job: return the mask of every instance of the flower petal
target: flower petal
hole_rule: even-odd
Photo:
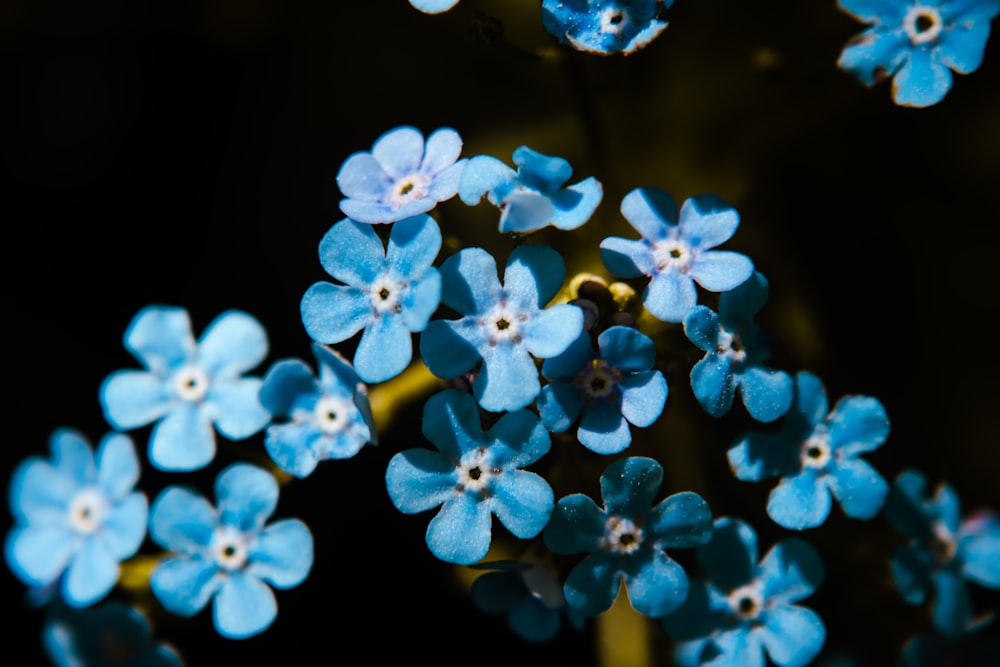
[[[414,514],[434,508],[455,496],[456,474],[455,465],[446,457],[437,452],[421,449],[409,449],[394,455],[388,465],[386,473],[386,482],[388,494],[393,505],[401,512],[408,514]]]
[[[599,454],[614,454],[626,450],[631,443],[631,432],[627,421],[622,415],[617,406],[606,401],[601,400],[592,402],[584,408],[582,418],[577,433],[580,443],[589,449]]]
[[[463,144],[462,139],[458,132],[451,128],[440,128],[429,135],[425,143],[423,159],[420,168],[421,173],[431,176],[435,175],[455,164],[459,157]],[[454,0],[445,0],[445,4],[454,4]]]
[[[29,525],[22,527],[15,527],[9,533],[5,543],[5,555],[9,568],[20,579],[31,586],[43,586],[54,582],[66,568],[78,547],[75,534],[67,525]]]
[[[150,588],[157,599],[169,612],[185,617],[192,616],[203,608],[228,578],[220,572],[216,563],[198,557],[166,557],[157,564],[150,576]]]
[[[308,289],[303,296],[300,306],[301,317],[307,333],[314,341],[330,344],[338,343],[348,339],[371,322],[373,317],[371,300],[362,292],[355,288],[336,285],[326,282],[317,282]]]
[[[196,344],[192,333],[190,320],[187,311],[182,308],[151,306],[143,309],[134,317],[124,335],[124,346],[154,374],[163,376],[172,368],[183,363],[195,354]]]
[[[623,326],[612,326],[602,332],[598,338],[598,345],[601,357],[605,362],[621,371],[630,373],[651,369],[656,359],[656,352],[654,344],[650,338],[635,328]]]
[[[162,547],[169,550],[186,554],[197,554],[209,546],[218,523],[217,513],[204,497],[185,488],[172,485],[160,493],[154,501],[149,514],[149,527],[150,537]]]
[[[570,608],[588,617],[595,616],[610,608],[619,591],[621,575],[614,562],[608,555],[602,552],[596,552],[589,555],[571,571],[564,585],[564,594]]]
[[[828,480],[831,492],[838,499],[845,514],[854,519],[870,519],[876,516],[883,505],[889,489],[887,481],[869,464],[861,459],[843,459],[837,461],[836,465],[831,471]]]
[[[735,209],[719,197],[711,194],[700,194],[685,200],[680,209],[679,230],[684,239],[694,247],[700,249],[707,249],[715,247],[729,240],[735,233],[739,225],[739,215]]]
[[[918,48],[910,51],[909,59],[896,74],[893,80],[892,91],[895,102],[901,106],[926,107],[940,102],[952,87],[952,73],[941,61],[940,51],[936,49],[928,50]]]
[[[759,631],[761,639],[772,661],[781,667],[803,667],[808,664],[818,655],[824,644],[826,632],[821,618],[813,611],[804,607],[778,605],[768,609],[762,626]]]
[[[101,440],[96,456],[96,463],[98,471],[98,485],[112,499],[122,498],[132,490],[139,479],[140,467],[132,440],[128,436],[121,434],[109,434]]]
[[[756,366],[749,366],[736,376],[737,387],[747,410],[755,420],[765,423],[772,422],[785,414],[791,405],[794,396],[793,391],[794,384],[791,376],[783,371],[773,370]]]
[[[732,372],[730,358],[708,352],[704,358],[695,364],[690,374],[692,390],[701,407],[710,415],[714,417],[720,417],[728,412],[732,405],[735,393],[735,384]]]
[[[463,565],[468,565],[481,559],[487,554],[491,540],[491,514],[486,505],[470,494],[462,493],[454,493],[443,505],[438,514],[431,520],[426,533],[426,541],[429,548],[436,557],[447,562]]]
[[[481,371],[476,376],[473,386],[474,393],[479,403],[484,409],[494,412],[517,410],[526,406],[534,400],[540,391],[538,371],[527,349],[518,344],[499,344],[488,349]]]
[[[96,535],[109,555],[118,561],[131,557],[137,552],[145,537],[148,514],[148,503],[144,493],[136,492],[129,495],[113,506],[101,523],[101,529]]]
[[[990,32],[990,20],[971,21],[967,20],[956,24],[943,31],[939,48],[941,61],[946,66],[962,74],[968,74],[973,72],[981,65],[986,45]]]
[[[847,396],[840,399],[829,417],[828,423],[830,444],[832,449],[840,451],[844,456],[853,457],[865,452],[873,451],[883,444],[888,437],[890,426],[884,407],[877,399],[865,396]]]
[[[656,460],[645,457],[630,457],[616,461],[608,466],[602,474],[600,480],[602,497],[604,501],[606,512],[610,515],[620,515],[630,518],[642,518],[648,513],[661,486],[663,478],[663,468]]]
[[[743,254],[726,251],[709,251],[700,254],[694,262],[690,269],[690,276],[700,285],[708,291],[722,292],[734,289],[744,282],[753,274],[754,268],[753,262]]]
[[[579,390],[571,381],[557,381],[548,384],[542,388],[537,399],[537,406],[542,422],[547,429],[553,432],[565,432],[580,415],[584,406]]]
[[[256,635],[270,626],[277,616],[277,605],[273,591],[259,579],[246,571],[239,570],[232,573],[229,578],[220,588],[213,604],[213,618],[216,629],[222,636],[233,639],[240,639]]]
[[[759,579],[764,583],[763,595],[769,601],[779,601],[785,603],[792,603],[810,596],[821,584],[825,576],[825,568],[817,552],[808,542],[794,537],[783,540],[772,547],[764,557],[760,565]]]
[[[781,526],[793,530],[800,530],[817,527],[825,521],[830,512],[831,502],[830,492],[826,484],[819,479],[815,469],[807,468],[800,473],[790,477],[786,477],[771,491],[767,506],[768,515]]]
[[[314,558],[313,538],[307,526],[297,519],[287,519],[271,524],[258,533],[257,537],[248,554],[247,573],[268,582],[279,589],[287,589],[299,585],[308,575],[312,567]]]
[[[652,241],[660,240],[666,237],[669,228],[677,224],[678,220],[678,210],[676,202],[669,193],[655,188],[636,188],[625,195],[622,201],[620,209],[622,214],[633,228],[645,239]]]
[[[669,496],[652,509],[648,518],[647,529],[656,539],[662,548],[669,549],[691,548],[706,544],[712,536],[713,522],[711,511],[706,501],[694,492],[681,492]]]
[[[732,591],[755,580],[758,574],[758,545],[756,533],[750,525],[742,520],[725,517],[715,520],[710,541],[698,548],[696,553],[698,562],[713,585],[725,591]]]
[[[170,408],[170,394],[163,380],[159,377],[146,371],[128,370],[119,370],[106,377],[99,390],[100,402],[106,419],[114,428],[126,430],[140,427],[162,418]]]
[[[460,333],[470,333],[469,328],[477,328],[475,324],[463,319],[458,321],[438,320],[431,321],[419,337],[420,356],[430,372],[439,378],[452,379],[476,367],[481,360],[479,350]]]
[[[364,331],[354,356],[354,368],[361,380],[370,383],[380,383],[395,377],[404,371],[412,359],[413,342],[410,331],[406,327],[401,318],[390,314],[383,314],[372,321]]]
[[[625,278],[633,278],[642,275],[652,275],[656,269],[656,263],[649,245],[641,240],[633,240],[616,237],[608,237],[603,240],[600,245],[601,258],[604,265],[613,275]]]
[[[557,304],[538,312],[525,323],[523,329],[523,342],[528,351],[536,357],[544,359],[564,352],[582,333],[584,320],[582,308],[571,304]]]
[[[261,528],[276,508],[279,492],[277,483],[273,476],[265,470],[249,464],[232,464],[219,474],[215,483],[215,492],[220,524],[237,527],[244,532]]]
[[[360,200],[367,202],[379,200],[391,184],[391,179],[379,163],[369,152],[358,152],[349,156],[342,165],[336,177],[337,186],[345,197]],[[346,200],[342,200],[341,205],[342,210]],[[343,211],[347,215],[351,215],[347,211]]]
[[[401,220],[393,224],[391,231],[385,256],[387,265],[409,280],[417,279],[425,274],[431,267],[440,250],[442,239],[439,227],[431,216],[425,214]]]
[[[318,384],[309,367],[301,359],[285,359],[274,363],[264,376],[258,398],[263,408],[277,416],[290,417],[295,405],[306,396],[318,395],[320,391]]]
[[[495,205],[499,206],[500,202],[494,193],[503,185],[509,186],[516,181],[517,175],[514,169],[492,156],[480,155],[472,158],[466,163],[459,180],[458,195],[464,203],[470,206],[477,205],[485,195],[489,195],[489,200]]]
[[[119,562],[109,554],[101,540],[91,538],[84,540],[71,562],[62,586],[64,597],[69,604],[75,607],[87,606],[101,599],[114,587],[119,575]]]
[[[988,588],[996,589],[1000,588],[1000,523],[991,514],[986,514],[979,518],[973,519],[963,525],[959,540],[959,550],[963,576]]]
[[[511,252],[506,265],[503,279],[504,289],[510,296],[511,300],[521,308],[527,310],[542,308],[556,293],[561,287],[565,273],[565,264],[561,255],[556,251],[546,246],[537,244],[522,244]]]
[[[654,274],[643,294],[643,303],[645,307],[653,316],[662,321],[676,323],[682,322],[687,314],[697,304],[697,293],[695,285],[691,277],[676,270],[670,269],[666,271]]]
[[[623,377],[619,384],[622,394],[621,407],[621,414],[633,425],[644,428],[652,425],[662,414],[668,395],[668,387],[666,381],[661,372],[657,370],[637,372]]]
[[[250,370],[259,365],[268,354],[267,334],[262,325],[252,316],[241,311],[231,310],[221,314],[206,328],[198,343],[198,358],[202,369],[211,376],[233,377]]]
[[[559,500],[544,531],[544,540],[547,547],[556,554],[572,554],[597,550],[604,534],[606,515],[588,496],[581,494],[572,494]]]
[[[631,559],[625,571],[626,590],[633,608],[640,613],[652,617],[660,617],[678,608],[687,596],[689,585],[688,578],[683,568],[662,552],[654,549],[648,559]]]
[[[198,469],[208,465],[214,457],[216,449],[214,433],[210,419],[198,406],[186,403],[176,405],[160,422],[155,425],[151,434],[148,457],[153,466],[161,470],[176,471],[186,471]]]
[[[537,474],[521,470],[508,470],[497,476],[491,488],[492,494],[488,501],[488,507],[512,534],[521,539],[531,539],[542,531],[548,521],[554,505],[553,491],[547,482]]]
[[[447,258],[441,265],[439,270],[442,278],[442,303],[465,315],[486,313],[499,301],[501,288],[497,273],[496,263],[492,255],[480,248],[466,248]]]
[[[363,289],[371,285],[386,267],[386,252],[380,239],[370,224],[364,224],[348,218],[335,223],[324,235],[319,245],[319,256],[322,266],[332,277],[348,286]]]
[[[220,381],[213,384],[204,398],[204,409],[213,421],[218,432],[232,440],[241,440],[253,435],[263,429],[271,419],[271,414],[260,404],[259,397],[262,381],[258,378],[241,378],[230,381]]]
[[[419,130],[410,126],[400,126],[381,135],[372,146],[371,153],[388,175],[396,180],[417,172],[420,167],[424,152],[424,139]]]

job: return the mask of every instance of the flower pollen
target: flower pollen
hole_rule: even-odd
[[[630,519],[614,516],[610,516],[606,522],[603,548],[621,554],[630,554],[639,549],[643,539],[643,531]]]
[[[204,397],[208,390],[210,382],[207,376],[201,369],[191,366],[187,366],[176,373],[174,377],[174,387],[178,396],[185,401],[194,402],[198,402]]]

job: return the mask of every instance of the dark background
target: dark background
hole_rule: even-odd
[[[491,154],[505,161],[519,144],[569,159],[578,178],[597,176],[606,196],[595,217],[577,234],[546,230],[537,238],[564,251],[570,269],[603,272],[596,248],[605,235],[635,236],[617,211],[622,196],[636,186],[660,186],[681,200],[698,192],[716,192],[741,211],[742,227],[726,247],[748,253],[771,282],[771,298],[759,318],[774,340],[774,367],[817,372],[834,400],[847,392],[874,395],[883,401],[894,427],[887,445],[868,457],[889,480],[909,466],[956,485],[965,509],[1000,507],[996,319],[996,248],[1000,218],[1000,49],[994,36],[979,72],[959,77],[943,103],[921,111],[894,106],[887,83],[867,90],[835,67],[840,49],[862,27],[828,0],[804,3],[749,3],[732,0],[677,0],[667,32],[634,56],[606,58],[559,49],[542,28],[535,0],[463,0],[447,15],[423,16],[405,1],[206,0],[202,2],[0,0],[0,214],[4,223],[4,336],[9,364],[3,475],[27,455],[47,454],[48,435],[59,426],[77,427],[95,442],[107,430],[97,400],[98,385],[110,371],[138,365],[120,344],[125,327],[141,306],[156,303],[188,307],[197,334],[221,311],[236,307],[256,315],[270,332],[271,354],[257,375],[276,359],[298,356],[312,361],[297,304],[309,284],[324,279],[316,244],[339,215],[335,175],[344,159],[396,125],[457,128],[465,140],[464,155]],[[312,477],[285,486],[276,517],[302,517],[316,537],[316,567],[302,587],[278,593],[279,615],[272,629],[253,639],[233,642],[217,637],[208,610],[187,621],[150,606],[157,638],[174,643],[191,666],[241,660],[313,662],[427,660],[432,664],[595,664],[592,624],[540,646],[528,645],[470,604],[454,567],[434,560],[422,541],[429,515],[401,516],[384,494],[383,469],[394,452],[423,445],[411,404],[380,438],[351,461],[323,463]],[[866,665],[889,665],[907,637],[930,628],[925,609],[907,607],[892,589],[886,561],[898,539],[883,520],[850,521],[835,506],[826,525],[803,535],[821,549],[829,571],[826,584],[805,603],[823,614],[829,632],[824,658],[847,652]],[[724,453],[734,435],[751,426],[741,406],[717,422],[697,410],[686,383],[688,358],[666,367],[672,393],[662,422],[638,436],[632,453],[653,452],[667,469],[663,494],[689,489],[703,494],[717,515],[738,514],[756,525],[763,549],[788,535],[763,513],[770,484],[740,484],[728,471]],[[504,258],[511,241],[496,234],[497,211],[452,200],[437,209],[445,232],[463,245],[483,245]],[[220,455],[207,470],[185,476],[145,468],[140,485],[151,498],[168,483],[189,484],[209,496],[214,475],[231,460],[264,460],[260,436],[241,443],[220,442]],[[45,612],[24,607],[24,586],[2,568],[3,600],[16,619],[4,632],[32,664],[44,661],[37,637]],[[596,473],[574,490],[593,492],[606,459],[587,461]],[[977,594],[977,606],[998,608],[996,594]],[[667,642],[657,637],[655,651],[664,665]],[[144,451],[148,428],[133,434]]]

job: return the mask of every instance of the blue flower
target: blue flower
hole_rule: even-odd
[[[599,508],[590,497],[580,494],[566,496],[559,501],[544,532],[545,545],[556,554],[588,553],[585,559],[574,567],[564,585],[564,593],[570,607],[590,618],[610,608],[619,591],[620,581],[624,577],[630,602],[637,612],[657,618],[678,607],[687,595],[689,583],[683,568],[666,554],[665,549],[691,548],[706,543],[711,535],[712,519],[708,504],[693,492],[676,493],[652,507],[653,501],[662,484],[663,468],[656,460],[640,457],[629,457],[615,462],[607,467],[600,480],[604,508]]]
[[[425,13],[432,14],[442,13],[449,10],[455,6],[459,0],[410,0],[410,4],[415,8]]]
[[[441,246],[441,232],[433,219],[426,214],[404,219],[392,225],[387,250],[371,226],[345,219],[332,226],[320,243],[320,257],[323,268],[343,285],[318,281],[305,292],[301,304],[302,321],[309,336],[321,343],[338,343],[363,330],[354,358],[355,371],[362,380],[369,383],[382,382],[398,375],[408,366],[412,358],[411,332],[423,331],[439,303],[441,294],[441,275],[432,265]]]
[[[100,400],[106,419],[115,429],[133,429],[156,422],[150,438],[148,455],[151,463],[160,470],[187,471],[204,467],[214,458],[216,447],[213,426],[225,437],[234,440],[247,438],[265,427],[272,416],[260,405],[258,398],[261,379],[241,376],[258,365],[267,356],[268,346],[266,333],[258,321],[248,314],[234,310],[223,313],[210,324],[196,344],[188,314],[183,308],[151,306],[140,311],[133,319],[124,336],[124,345],[148,370],[118,370],[105,379],[100,389]]]
[[[668,22],[661,17],[664,11],[672,5],[673,0],[543,0],[543,27],[562,43],[567,43],[576,50],[605,55],[617,53],[628,55],[646,46],[667,28]]]
[[[665,322],[680,322],[697,302],[696,282],[708,291],[721,292],[731,290],[747,280],[753,273],[753,263],[744,255],[735,252],[710,250],[731,238],[739,225],[739,217],[736,211],[713,195],[700,195],[687,199],[681,207],[679,217],[676,203],[669,193],[653,188],[636,188],[623,198],[620,211],[642,238],[638,240],[610,237],[601,242],[601,256],[606,267],[615,275],[625,278],[649,275],[650,281],[643,294],[644,307],[655,317]]]
[[[819,378],[809,372],[800,372],[796,378],[796,399],[785,418],[782,431],[749,433],[739,439],[728,451],[729,464],[737,478],[744,481],[756,481],[776,477],[783,478],[770,494],[767,510],[774,522],[788,529],[799,530],[820,526],[830,514],[831,495],[837,499],[846,515],[858,519],[871,519],[882,508],[889,486],[880,474],[859,455],[881,447],[888,436],[890,425],[882,404],[873,397],[857,395],[842,397],[830,413],[825,389]]]
[[[425,142],[422,134],[415,127],[401,126],[385,133],[375,141],[370,152],[356,152],[346,159],[336,177],[338,187],[345,196],[340,203],[340,209],[347,217],[359,222],[372,224],[389,223],[430,211],[439,203],[455,196],[465,160],[458,159],[462,146],[462,138],[454,129],[443,128],[432,133]],[[424,11],[443,11],[450,8],[446,3],[425,2],[413,5]]]
[[[840,8],[871,26],[847,44],[839,58],[838,66],[866,85],[871,86],[888,77],[893,77],[892,92],[896,104],[915,107],[926,107],[940,102],[952,86],[952,70],[960,74],[969,74],[980,66],[990,30],[990,20],[1000,12],[1000,0],[837,0]]]
[[[46,652],[56,667],[180,667],[184,664],[178,654],[168,645],[153,642],[148,621],[138,609],[119,603],[107,603],[96,607],[85,609],[73,609],[59,604],[51,608],[43,629],[43,642]]]
[[[215,490],[218,507],[214,508],[200,495],[179,486],[168,487],[155,499],[150,516],[150,535],[159,545],[172,552],[159,562],[151,574],[150,583],[153,594],[168,611],[186,617],[194,615],[212,600],[215,629],[223,636],[236,639],[258,634],[271,625],[277,614],[277,602],[269,585],[285,590],[298,585],[306,578],[313,564],[313,541],[309,529],[298,519],[285,519],[265,526],[265,522],[275,510],[278,497],[278,484],[268,472],[248,464],[233,464],[222,471],[216,479]]]
[[[466,565],[482,559],[487,553],[491,542],[491,515],[495,515],[512,534],[521,539],[533,538],[543,529],[551,513],[554,499],[552,490],[541,476],[519,469],[538,461],[550,448],[549,434],[532,412],[521,410],[505,414],[486,432],[481,431],[479,410],[471,395],[449,388],[431,397],[424,406],[422,432],[439,450],[411,449],[396,454],[390,461],[386,474],[388,494],[395,507],[403,513],[413,514],[442,507],[427,527],[426,542],[432,553],[441,560]]]
[[[455,320],[435,320],[430,323],[419,339],[421,356],[430,371],[440,378],[451,379],[474,369],[482,361],[482,366],[473,383],[474,394],[484,409],[495,412],[522,409],[535,399],[541,387],[533,357],[546,358],[561,354],[583,331],[583,313],[579,307],[565,303],[543,308],[560,288],[565,272],[562,257],[549,247],[533,244],[523,244],[514,249],[509,256],[501,286],[494,258],[482,248],[467,248],[449,257],[441,266],[443,287],[441,302],[465,316]]]
[[[681,607],[661,620],[665,628],[677,641],[676,656],[679,667],[696,667],[703,665],[764,666],[764,651],[780,667],[803,667],[819,654],[825,640],[825,627],[820,617],[810,609],[794,604],[813,593],[823,580],[824,567],[815,550],[807,543],[796,538],[786,539],[773,546],[758,564],[757,536],[751,526],[737,519],[719,518],[715,523],[711,541],[695,551],[698,561],[709,580],[693,582],[687,599]]]
[[[538,398],[538,408],[543,424],[553,432],[564,432],[582,415],[577,432],[578,440],[590,450],[600,454],[613,454],[625,450],[631,442],[629,423],[641,427],[648,427],[658,419],[664,407],[668,392],[666,381],[659,370],[652,370],[656,355],[653,341],[632,327],[614,326],[601,333],[597,340],[599,350],[595,355],[589,334],[585,332],[563,353],[546,360],[542,367],[542,374],[553,381],[543,387]]]
[[[569,186],[563,187],[573,173],[570,164],[562,158],[546,156],[526,146],[521,146],[513,152],[513,161],[518,167],[516,171],[492,156],[477,156],[470,159],[460,179],[458,193],[463,202],[471,206],[478,204],[484,196],[501,211],[499,231],[526,234],[550,225],[563,230],[576,229],[589,220],[602,198],[603,190],[601,183],[592,177]]]
[[[974,582],[991,589],[1000,589],[1000,522],[992,513],[980,512],[962,520],[959,500],[951,485],[939,485],[933,497],[928,498],[926,479],[922,473],[908,469],[898,476],[886,502],[885,514],[890,523],[909,541],[897,547],[892,557],[892,573],[901,596],[911,605],[922,604],[932,590],[934,599],[932,613],[933,625],[938,632],[950,637],[957,637],[977,629],[983,623],[973,617],[972,603],[966,581]]]
[[[337,352],[318,344],[312,344],[319,370],[318,379],[314,377],[308,366],[298,358],[276,362],[265,375],[260,394],[261,404],[276,416],[287,419],[286,423],[274,423],[266,429],[265,447],[272,459],[282,470],[300,478],[308,476],[322,460],[351,458],[367,443],[376,444],[376,434],[366,389],[350,366]]]
[[[769,357],[770,353],[765,334],[752,320],[768,298],[768,282],[762,274],[756,271],[751,278],[738,287],[719,296],[719,313],[701,305],[693,307],[684,319],[684,331],[689,340],[707,353],[692,369],[690,377],[693,393],[704,410],[715,418],[728,412],[738,391],[750,415],[759,422],[771,422],[785,414],[793,401],[793,380],[787,373],[767,368],[763,364]]]
[[[119,563],[137,552],[145,536],[148,506],[145,494],[133,490],[140,474],[140,466],[131,440],[126,435],[111,433],[102,438],[95,457],[85,439],[75,431],[60,428],[50,438],[51,462],[35,457],[27,459],[16,468],[10,484],[10,506],[16,522],[6,539],[5,554],[9,568],[26,584],[35,587],[61,586],[63,599],[73,607],[87,606],[103,598],[115,585],[119,576]]]

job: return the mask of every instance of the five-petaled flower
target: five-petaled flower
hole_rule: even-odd
[[[265,526],[265,522],[274,512],[278,498],[278,484],[269,472],[248,464],[233,464],[222,471],[216,479],[215,490],[218,507],[214,508],[200,495],[180,486],[167,487],[154,501],[149,520],[150,535],[156,543],[171,552],[154,569],[150,578],[151,591],[168,611],[185,617],[194,615],[213,599],[213,616],[216,629],[224,637],[239,639],[258,634],[271,625],[277,614],[276,598],[268,583],[279,589],[288,589],[298,585],[306,578],[313,564],[313,541],[309,529],[298,519],[285,519]]]
[[[665,549],[691,548],[708,542],[712,528],[712,517],[707,503],[697,494],[690,492],[673,494],[656,505],[652,505],[662,483],[663,468],[656,460],[642,457],[629,457],[615,462],[607,467],[600,480],[604,508],[599,508],[591,498],[582,494],[567,495],[558,502],[544,533],[545,544],[556,554],[588,553],[585,559],[574,567],[564,585],[564,594],[571,608],[588,617],[596,615],[610,608],[624,579],[630,602],[637,612],[657,618],[678,607],[687,595],[689,582],[684,569],[666,554]]]
[[[145,494],[133,490],[141,472],[132,440],[124,434],[110,433],[102,438],[95,456],[84,438],[75,431],[60,428],[50,438],[51,462],[35,457],[29,458],[16,468],[10,484],[10,506],[16,522],[6,539],[5,556],[10,569],[28,585],[41,588],[60,586],[63,598],[73,607],[87,606],[106,596],[118,580],[121,561],[134,555],[145,537],[148,505]]]
[[[533,356],[545,359],[562,353],[583,331],[583,313],[578,306],[566,304],[544,307],[560,288],[565,270],[562,258],[555,250],[538,244],[523,244],[514,249],[509,256],[501,285],[494,258],[482,248],[466,248],[448,258],[440,268],[443,283],[441,301],[464,316],[456,320],[437,320],[430,322],[420,339],[421,356],[430,371],[442,379],[453,379],[483,363],[473,382],[473,392],[483,409],[496,412],[524,408],[537,397],[541,387]]]
[[[839,58],[838,66],[866,85],[871,86],[888,77],[893,77],[892,94],[896,104],[915,107],[926,107],[940,102],[952,87],[952,71],[967,75],[980,67],[990,30],[990,20],[1000,12],[1000,0],[837,0],[840,8],[871,26],[846,45]]]
[[[158,469],[173,471],[188,471],[204,467],[214,458],[216,447],[213,425],[224,436],[233,440],[245,439],[263,429],[272,417],[257,400],[261,382],[259,378],[241,376],[262,362],[268,351],[267,333],[254,317],[239,311],[226,311],[210,324],[196,344],[188,314],[183,308],[151,306],[140,311],[133,319],[124,336],[124,345],[148,370],[119,370],[107,376],[100,389],[100,400],[107,421],[116,429],[133,429],[155,422],[149,444],[149,460]]]
[[[736,288],[720,296],[718,314],[702,304],[692,308],[684,319],[684,331],[689,340],[707,353],[693,367],[690,376],[693,393],[704,410],[715,418],[728,412],[738,391],[750,415],[761,423],[773,421],[785,414],[793,400],[793,380],[786,372],[767,368],[762,364],[769,359],[770,350],[764,332],[752,321],[768,297],[768,282],[761,273],[755,272],[752,277]]]
[[[661,620],[664,627],[677,641],[676,656],[679,667],[695,667],[706,665],[763,666],[765,650],[774,663],[782,667],[804,667],[821,651],[825,640],[825,628],[821,618],[813,611],[795,603],[813,593],[823,580],[824,567],[817,553],[808,543],[797,538],[783,540],[772,547],[758,564],[757,536],[751,526],[739,519],[721,518],[715,521],[711,542],[696,549],[696,557],[708,580],[693,580],[687,599],[681,607]]]
[[[318,377],[314,377],[308,366],[300,359],[286,359],[275,363],[264,377],[260,395],[261,404],[278,418],[288,420],[283,422],[276,421],[266,428],[265,447],[272,459],[282,470],[300,478],[308,476],[321,460],[351,458],[367,443],[376,444],[377,439],[366,388],[349,364],[336,351],[314,343],[312,348],[318,364]]]
[[[528,234],[550,225],[563,230],[571,230],[579,227],[589,220],[602,198],[603,190],[601,183],[592,177],[568,186],[563,187],[572,174],[572,168],[566,159],[544,155],[526,146],[522,146],[514,151],[513,158],[517,171],[492,156],[481,155],[470,159],[460,179],[458,193],[463,202],[471,206],[478,204],[484,196],[501,211],[498,231]]]
[[[916,470],[906,470],[899,475],[889,493],[885,509],[887,520],[909,541],[896,548],[892,560],[892,573],[900,593],[906,602],[915,605],[923,603],[933,589],[932,617],[934,628],[946,636],[957,637],[973,631],[983,624],[983,620],[974,618],[971,597],[965,581],[971,581],[992,589],[1000,589],[1000,522],[995,515],[986,511],[978,512],[962,520],[959,498],[953,488],[946,484],[939,485],[933,497],[929,497],[925,476]]]
[[[345,196],[340,203],[340,209],[347,217],[359,222],[371,224],[390,223],[430,211],[440,202],[450,199],[457,193],[459,179],[466,161],[458,159],[462,146],[462,139],[456,131],[450,128],[442,128],[431,134],[426,141],[420,131],[411,126],[401,126],[387,132],[377,139],[370,152],[356,152],[346,159],[336,177],[338,187]],[[440,12],[449,7],[436,3]],[[428,10],[435,3],[427,3]]]
[[[577,434],[579,442],[596,453],[611,454],[621,452],[629,446],[632,438],[629,423],[643,428],[652,425],[662,413],[668,394],[667,384],[661,371],[652,369],[655,359],[655,350],[652,340],[633,327],[613,326],[602,332],[597,338],[598,352],[594,351],[589,333],[585,332],[563,353],[543,362],[542,374],[552,381],[542,388],[538,398],[538,408],[543,424],[553,432],[565,431],[580,418]]]
[[[619,53],[628,55],[646,46],[666,29],[668,23],[663,17],[663,12],[672,5],[673,0],[543,0],[542,22],[545,29],[562,43],[567,43],[576,50],[605,55]]]
[[[540,475],[520,469],[539,460],[550,448],[549,434],[535,414],[527,410],[519,410],[505,414],[486,432],[481,431],[479,408],[470,394],[454,389],[447,389],[431,397],[423,407],[422,432],[439,450],[409,449],[394,455],[387,468],[386,481],[389,497],[397,509],[408,515],[442,507],[427,528],[426,541],[431,552],[441,560],[466,565],[480,560],[487,554],[491,541],[492,514],[515,536],[522,539],[532,538],[542,531],[551,513],[554,500],[552,489]]]
[[[672,196],[662,190],[651,188],[636,188],[622,199],[621,213],[643,238],[636,240],[610,236],[601,242],[601,257],[606,267],[615,275],[625,278],[649,276],[650,280],[643,294],[644,307],[655,317],[666,322],[681,322],[697,301],[696,282],[708,291],[721,292],[731,290],[747,280],[753,273],[753,263],[748,257],[737,252],[710,250],[731,238],[740,224],[738,212],[713,195],[699,195],[686,200],[679,210]]]
[[[800,372],[796,378],[795,401],[786,414],[781,432],[755,432],[744,435],[728,451],[729,464],[737,478],[747,482],[776,477],[783,478],[770,495],[767,512],[775,522],[788,529],[800,530],[821,525],[829,515],[832,496],[837,499],[846,515],[858,519],[871,519],[882,508],[889,486],[880,474],[859,456],[882,446],[891,428],[884,407],[873,397],[857,395],[841,397],[831,413],[823,383],[812,373]]]
[[[319,248],[320,259],[325,270],[342,284],[319,281],[306,290],[301,302],[301,315],[307,334],[317,342],[331,344],[343,341],[364,330],[353,359],[355,370],[362,380],[371,383],[383,382],[400,374],[411,363],[413,346],[411,332],[423,331],[439,303],[441,294],[441,276],[433,264],[441,245],[441,230],[430,215],[422,214],[393,223],[389,236],[387,250],[371,226],[347,219],[334,224],[321,241]]]

